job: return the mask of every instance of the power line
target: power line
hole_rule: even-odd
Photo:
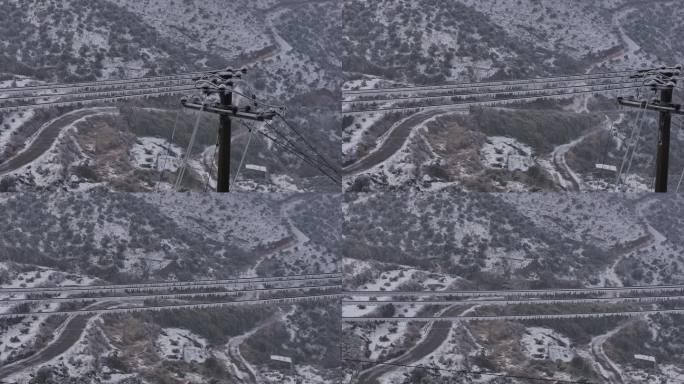
[[[332,175],[331,175],[323,169],[306,155],[302,155],[300,152],[295,149],[293,149],[286,144],[284,144],[273,137],[264,132],[257,130],[257,132],[278,146],[286,150],[294,155],[298,158],[320,171],[324,175],[330,179],[336,184],[339,184],[341,181],[337,179]]]
[[[643,316],[651,314],[666,314],[675,315],[684,314],[684,308],[679,308],[675,309],[666,309],[644,310],[609,312],[593,312],[579,313],[557,314],[535,314],[513,315],[490,315],[470,316],[448,317],[346,317],[342,317],[343,321],[352,323],[357,322],[426,322],[442,321],[453,322],[476,321],[494,321],[499,320],[518,321],[568,319],[581,319],[607,317],[630,317]]]
[[[676,84],[677,80],[672,78],[680,75],[681,69],[681,65],[674,68],[664,68],[653,71],[646,70],[640,71],[631,77],[643,79],[643,85],[649,86],[653,90],[660,93],[659,100],[650,101],[652,100],[641,101],[631,98],[618,97],[618,103],[625,106],[642,108],[645,110],[652,110],[659,112],[658,133],[658,138],[656,150],[655,192],[667,192],[669,172],[669,163],[671,120],[673,114],[684,114],[681,110],[681,105],[672,103],[673,93],[673,88]],[[632,155],[632,159],[637,148],[635,143],[635,150]]]
[[[205,71],[183,73],[175,75],[161,76],[143,77],[123,79],[115,79],[86,82],[74,83],[58,83],[44,84],[35,86],[31,86],[8,88],[0,88],[0,92],[11,92],[33,90],[51,89],[70,88],[83,88],[104,85],[109,86],[114,85],[134,83],[157,82],[172,81],[180,79],[189,78],[196,76],[213,72],[217,70],[209,70]]]
[[[618,77],[625,77],[629,74],[634,72],[634,70],[626,70],[624,71],[609,72],[598,74],[590,74],[572,75],[556,77],[543,77],[513,80],[491,81],[480,82],[458,83],[448,85],[436,86],[414,86],[390,88],[383,88],[356,90],[343,90],[343,94],[381,93],[379,92],[400,92],[408,90],[425,89],[444,89],[452,87],[471,87],[483,84],[514,85],[524,83],[558,81],[556,82],[571,81],[563,79],[579,79],[583,80]],[[617,74],[625,74],[620,76]]]
[[[176,115],[170,138],[167,145],[167,153],[163,160],[161,169],[159,179],[155,187],[155,191],[158,191],[160,185],[163,180],[163,176],[166,169],[166,163],[169,157],[171,157],[171,146],[174,140],[176,130],[181,110],[177,108]]]
[[[254,127],[248,127],[249,133],[248,140],[245,147],[239,164],[233,182],[234,186],[237,182],[238,178],[241,169],[245,160],[248,150],[250,144],[253,136],[254,131]]]
[[[329,173],[324,169],[322,165],[303,152],[292,143],[292,141],[287,138],[281,133],[273,128],[267,123],[266,124],[273,132],[282,137],[288,144],[284,144],[273,137],[259,130],[257,132],[271,141],[282,148],[290,152],[300,159],[318,170],[337,184],[341,183],[341,180],[339,180],[334,176]]]
[[[535,96],[529,96],[473,102],[457,103],[451,103],[435,104],[423,106],[387,107],[370,109],[348,110],[341,112],[344,114],[359,114],[383,111],[410,110],[427,110],[452,106],[464,109],[474,106],[503,104],[508,102],[521,101],[534,101],[540,99],[560,97],[565,97],[574,95],[585,94],[601,93],[638,88],[641,86],[630,86],[628,87],[623,87],[600,90],[579,91],[563,93],[558,93]]]
[[[343,300],[342,305],[355,305],[378,306],[389,304],[398,305],[410,304],[425,305],[537,305],[560,304],[576,304],[589,303],[612,302],[609,304],[619,304],[627,302],[635,303],[648,302],[677,301],[684,300],[684,296],[678,295],[673,296],[631,296],[591,298],[569,298],[547,299],[525,299],[517,300],[483,299],[456,301],[450,300],[389,300],[385,301],[369,300]]]
[[[94,98],[89,98],[70,101],[60,101],[29,104],[10,106],[0,106],[0,111],[16,111],[24,109],[38,109],[56,107],[69,107],[89,104],[99,102],[110,102],[125,101],[131,99],[144,98],[158,96],[170,96],[170,95],[182,93],[181,91],[188,91],[196,88],[193,87],[168,90],[151,92],[145,92],[132,95],[117,96]]]
[[[647,101],[644,106],[644,107],[640,112],[640,117],[638,117],[636,123],[638,127],[633,138],[633,146],[631,154],[629,159],[625,173],[629,174],[633,160],[636,154],[641,136],[641,132],[646,121],[645,112],[648,108],[649,102]],[[619,187],[619,179],[616,187]]]
[[[202,117],[202,113],[204,109],[206,102],[206,97],[202,102],[202,107],[197,113],[197,118],[193,130],[191,134],[186,152],[181,164],[176,180],[174,187],[174,190],[178,191],[181,185],[189,162],[191,156],[200,122]]]
[[[184,304],[160,305],[150,305],[108,309],[87,309],[55,311],[16,313],[0,313],[0,319],[5,318],[16,318],[28,316],[48,316],[78,314],[86,315],[101,314],[127,313],[132,312],[166,310],[193,309],[207,309],[228,306],[270,304],[282,304],[293,303],[303,301],[310,301],[330,299],[336,299],[340,296],[337,294],[321,294],[319,295],[312,295],[276,298],[233,301],[222,301],[206,303]]]
[[[227,290],[222,291],[194,292],[189,292],[185,293],[179,292],[172,292],[155,294],[139,295],[134,294],[120,295],[72,297],[49,297],[18,299],[3,299],[1,302],[5,304],[15,305],[27,303],[48,302],[64,302],[87,301],[101,301],[105,299],[131,300],[152,299],[157,298],[159,299],[168,298],[226,296],[237,296],[248,293],[270,293],[288,291],[341,288],[341,284],[330,284],[326,285],[303,285],[288,287],[277,287]],[[213,288],[225,288],[233,284],[226,284],[224,285],[212,285]],[[188,288],[193,290],[193,287]],[[308,280],[302,281],[307,282]]]
[[[494,92],[482,92],[473,90],[472,92],[462,93],[455,93],[438,95],[422,96],[405,96],[377,99],[370,98],[368,99],[360,99],[342,100],[341,103],[358,104],[364,104],[382,102],[401,100],[423,100],[452,97],[479,96],[500,95],[512,93],[528,93],[549,91],[578,88],[588,88],[615,85],[621,85],[634,84],[634,80],[625,81],[606,84],[589,84],[541,88],[529,89],[520,89],[516,90],[512,89],[504,89]],[[501,87],[499,86],[486,86],[488,88]],[[536,84],[548,85],[553,83],[545,84],[541,83]],[[471,87],[466,89],[469,90],[477,87]]]
[[[265,277],[236,278],[226,279],[204,279],[189,281],[164,281],[148,283],[115,285],[68,286],[54,287],[9,288],[0,288],[0,294],[23,293],[67,292],[72,291],[121,290],[128,290],[145,289],[157,287],[181,287],[197,285],[217,283],[222,284],[239,284],[262,283],[286,281],[311,280],[321,279],[319,280],[336,279],[343,277],[341,273],[337,272],[333,273],[313,274],[303,274]]]
[[[257,110],[256,105],[244,107],[240,107],[234,104],[233,99],[235,81],[242,81],[242,75],[248,73],[245,68],[237,70],[228,68],[224,71],[207,74],[195,79],[195,87],[207,97],[211,95],[218,95],[219,103],[215,103],[205,108],[204,102],[200,105],[194,102],[189,102],[187,98],[181,99],[182,105],[187,108],[207,111],[219,115],[218,138],[217,183],[217,192],[223,193],[229,192],[231,183],[230,174],[232,131],[232,120],[236,119],[239,121],[243,120],[262,121],[271,120],[275,115],[275,110]],[[238,92],[239,96],[243,94]]]
[[[284,122],[286,126],[290,128],[311,150],[330,170],[336,173],[340,171],[330,163],[307,139],[289,122],[282,116],[279,112],[276,116],[280,118]]]
[[[530,380],[557,383],[571,383],[592,384],[592,382],[584,380],[577,381],[527,376],[507,374],[488,371],[482,371],[462,370],[442,368],[419,365],[414,365],[389,362],[384,362],[356,359],[345,358],[342,360],[364,364],[386,365],[409,368],[430,370],[446,372],[468,375],[481,375],[498,377]]]
[[[182,82],[178,81],[175,85],[161,85],[157,83],[150,86],[143,86],[139,83],[130,83],[133,87],[113,87],[110,89],[105,89],[109,86],[95,87],[84,87],[85,89],[100,88],[96,90],[87,92],[77,91],[72,91],[61,93],[52,93],[27,96],[6,96],[4,97],[0,96],[0,102],[15,100],[38,100],[53,97],[57,97],[85,95],[102,95],[106,94],[131,92],[143,90],[152,90],[164,88],[175,88],[188,87],[192,86],[192,82]],[[167,81],[163,83],[168,83],[172,81]]]
[[[671,285],[642,285],[619,287],[570,288],[542,289],[489,290],[452,290],[430,291],[348,291],[344,293],[349,296],[365,296],[376,297],[399,296],[463,296],[467,297],[472,296],[518,296],[531,295],[535,296],[565,294],[593,294],[609,292],[615,293],[622,292],[628,293],[634,291],[655,292],[684,290],[684,284],[675,284]]]

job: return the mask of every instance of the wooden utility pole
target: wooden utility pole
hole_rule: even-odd
[[[655,192],[667,192],[668,181],[669,161],[670,134],[671,128],[671,112],[663,111],[659,111],[659,129],[657,147],[656,174],[655,177]],[[673,89],[670,87],[661,90],[660,101],[665,104],[672,104]]]
[[[618,97],[618,103],[621,105],[651,110],[659,112],[659,122],[658,137],[656,159],[655,192],[667,192],[669,165],[669,151],[670,141],[671,119],[672,114],[684,114],[681,110],[681,105],[672,103],[673,94],[673,90],[677,83],[676,77],[681,73],[681,66],[676,67],[666,67],[655,69],[638,71],[636,75],[631,76],[631,78],[638,79],[643,79],[643,84],[650,87],[655,91],[660,91],[660,99],[652,101],[642,101],[631,98]]]
[[[190,101],[185,97],[181,99],[181,103],[184,107],[205,112],[219,114],[217,173],[217,192],[230,192],[230,163],[232,130],[231,122],[233,118],[257,121],[272,120],[277,114],[275,110],[258,111],[252,106],[239,107],[233,104],[233,90],[236,80],[241,80],[242,75],[246,73],[246,69],[236,70],[228,68],[222,71],[211,72],[195,78],[196,86],[207,97],[216,93],[219,97],[219,102],[208,103],[197,100]]]
[[[217,192],[229,192],[230,186],[230,164],[231,144],[232,132],[230,115],[222,114],[219,116],[220,124],[218,134],[218,146],[217,175]],[[220,94],[221,108],[226,109],[232,108],[232,91],[225,91],[224,93]]]

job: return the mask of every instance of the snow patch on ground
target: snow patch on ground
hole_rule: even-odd
[[[160,356],[168,359],[181,360],[188,362],[193,362],[203,363],[210,355],[207,348],[208,342],[203,338],[187,330],[178,328],[164,328],[156,340],[155,345]]]
[[[150,169],[155,169],[159,171],[164,171],[175,172],[178,167],[177,160],[184,151],[178,146],[171,143],[164,139],[152,137],[139,137],[130,150],[131,157],[134,165],[139,168]]]
[[[526,352],[530,358],[541,360],[549,360],[553,361],[560,360],[564,362],[570,362],[575,355],[574,351],[570,347],[571,343],[568,338],[550,329],[541,327],[528,327],[522,337],[521,342],[522,350]]]
[[[6,148],[10,141],[13,135],[15,135],[20,127],[31,119],[34,115],[34,110],[29,110],[27,111],[15,112],[11,113],[4,119],[4,123],[0,127],[0,153]]]
[[[492,136],[487,138],[485,143],[480,150],[480,154],[483,164],[490,168],[504,168],[513,171],[517,170],[526,171],[534,164],[532,147],[524,144],[513,138],[498,136]]]

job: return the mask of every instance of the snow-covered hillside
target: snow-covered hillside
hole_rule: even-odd
[[[111,293],[89,291],[84,287],[134,283],[205,282],[215,279],[233,279],[238,289],[255,291],[254,298],[270,297],[261,292],[276,283],[257,284],[238,283],[234,278],[255,280],[259,277],[283,277],[338,272],[340,268],[338,246],[341,226],[340,195],[262,194],[115,194],[95,191],[85,194],[72,193],[12,195],[0,202],[5,219],[0,242],[0,314],[130,308],[137,300],[148,305],[162,303],[162,298],[139,299],[134,296],[153,291],[136,289]],[[145,312],[106,314],[29,315],[0,319],[0,376],[13,382],[33,383],[36,377],[63,383],[93,380],[104,383],[138,382],[203,383],[209,382],[292,383],[305,376],[311,383],[331,383],[339,373],[339,306],[333,299],[275,304],[244,305],[203,309],[192,308]],[[42,295],[21,291],[27,288],[46,290],[49,301],[30,301]],[[168,299],[167,306],[188,300],[197,304],[208,298]],[[285,356],[293,361],[289,366],[276,363],[270,356]],[[299,290],[294,297],[312,294],[310,289]],[[296,285],[297,280],[286,280],[278,286]],[[324,285],[335,281],[312,281]],[[236,300],[230,293],[223,300]],[[210,287],[215,293],[221,286]]]
[[[446,187],[475,191],[580,191],[624,189],[634,193],[651,189],[656,138],[655,114],[638,115],[635,110],[618,109],[617,96],[650,97],[648,89],[624,88],[629,80],[616,78],[610,89],[571,82],[540,84],[532,91],[518,92],[516,86],[504,84],[497,88],[473,82],[512,80],[604,73],[676,65],[684,60],[680,21],[683,10],[673,1],[649,1],[609,0],[586,2],[523,0],[462,0],[445,3],[435,0],[370,2],[351,0],[345,1],[343,42],[345,75],[343,111],[343,159],[344,189],[351,191],[410,190],[436,190]],[[534,155],[513,159],[513,166],[498,162],[493,168],[487,142],[502,140],[515,140],[534,149]],[[672,145],[670,187],[675,189],[684,168],[684,153],[679,132]],[[421,91],[409,87],[400,92],[389,88],[427,85],[454,87]],[[621,161],[636,141],[634,160],[628,169]],[[363,102],[358,90],[377,90]],[[626,168],[617,184],[617,169]],[[431,107],[419,112],[408,107]],[[677,90],[675,100],[682,97]]]
[[[343,304],[343,317],[378,317],[384,319],[365,322],[346,321],[343,331],[346,352],[350,357],[346,371],[349,382],[406,383],[444,383],[464,377],[461,371],[482,372],[476,382],[495,383],[507,374],[512,383],[524,383],[540,378],[571,381],[642,383],[679,380],[684,372],[681,359],[673,358],[683,352],[681,314],[646,314],[639,316],[572,319],[411,321],[400,317],[439,317],[496,316],[518,314],[596,313],[621,310],[648,310],[680,307],[683,301],[677,292],[669,304],[650,302],[627,304],[612,301],[624,294],[609,295],[594,304],[576,303],[534,304],[541,296],[520,304],[495,305],[498,293],[484,301],[455,292],[498,290],[554,290],[571,287],[627,287],[684,283],[683,233],[680,215],[684,200],[676,195],[658,196],[643,194],[461,194],[444,192],[347,195],[344,202],[344,241],[345,289],[352,292],[347,299],[364,301]],[[656,359],[656,365],[635,358],[636,354]],[[442,301],[420,304],[420,297],[431,297]],[[412,295],[408,292],[428,292],[432,295]],[[362,363],[369,360],[388,364]],[[402,291],[392,298],[391,291]]]
[[[175,74],[233,66],[250,68],[245,82],[239,85],[239,92],[279,106],[287,106],[286,120],[306,135],[307,140],[333,164],[339,161],[339,118],[337,96],[341,81],[340,36],[340,6],[327,1],[230,1],[208,2],[185,0],[124,1],[12,1],[2,3],[0,36],[4,37],[0,57],[0,81],[4,87]],[[17,113],[0,112],[0,190],[72,189],[85,190],[97,185],[128,192],[168,189],[175,183],[177,164],[184,154],[179,151],[168,162],[155,147],[143,148],[135,144],[141,140],[158,142],[156,148],[187,147],[195,119],[183,111],[178,94],[109,105],[118,108],[114,117],[79,116],[91,123],[78,129],[85,121],[74,121],[65,117],[73,109],[55,108]],[[245,163],[267,167],[267,177],[250,177],[244,174],[233,189],[253,191],[336,191],[340,187],[298,157],[260,135],[248,140],[248,126],[235,122],[233,130],[233,175],[249,142]],[[183,190],[215,189],[216,179],[215,148],[217,123],[215,116],[207,116],[200,127]],[[272,129],[259,122],[256,127],[278,137],[272,130],[289,130],[283,121],[272,121]],[[43,100],[44,92],[39,92],[40,101],[57,101],[59,96]],[[139,152],[149,152],[142,162]],[[168,168],[159,163],[174,163]],[[188,88],[187,95],[196,94]]]

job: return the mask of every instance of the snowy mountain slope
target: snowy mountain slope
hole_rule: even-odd
[[[350,0],[345,3],[344,48],[345,90],[352,91],[361,88],[386,88],[398,85],[434,85],[596,73],[679,64],[684,56],[681,41],[681,10],[675,2],[614,0],[577,2],[524,0],[456,1],[445,4],[431,0],[412,2],[381,1],[372,3]],[[616,173],[597,168],[597,164],[620,168],[625,154],[625,141],[637,125],[643,125],[633,164],[619,187],[634,192],[649,190],[653,173],[655,133],[654,115],[646,114],[642,124],[636,111],[617,108],[616,96],[650,97],[650,91],[626,89],[598,95],[584,93],[549,97],[541,96],[519,103],[469,107],[460,111],[447,107],[418,114],[414,111],[381,111],[346,114],[343,120],[343,157],[346,190],[433,190],[448,187],[477,191],[594,190],[616,190]],[[482,154],[487,151],[487,142],[501,137],[518,140],[522,145],[536,146],[530,136],[535,134],[549,143],[562,139],[555,148],[545,148],[521,159],[532,166],[518,167],[519,158],[509,162],[506,155],[494,167]],[[676,187],[684,163],[679,144],[672,144],[671,188]],[[395,107],[409,100],[388,101],[382,97],[411,96],[416,92],[380,93],[379,107]],[[416,105],[466,102],[467,97],[450,99],[445,96],[439,99],[412,101]],[[501,89],[484,98],[488,101],[500,102],[510,96]],[[479,92],[477,86],[460,92]],[[673,135],[675,141],[682,142],[680,133]],[[346,110],[357,110],[351,101]],[[359,96],[351,93],[344,98],[353,99]],[[677,90],[674,101],[682,99]]]
[[[285,221],[286,213],[280,209],[286,196],[276,195],[217,197],[198,195],[175,196],[163,194],[153,196],[129,194],[120,195],[94,191],[86,194],[59,194],[46,200],[39,195],[17,195],[3,203],[4,211],[8,219],[3,240],[2,260],[59,268],[68,273],[80,273],[112,282],[153,278],[178,279],[214,278],[232,276],[250,271],[264,258],[272,254],[282,259],[279,268],[303,273],[328,271],[335,267],[335,255],[330,243],[312,235],[304,239],[298,238],[296,224]],[[296,259],[283,253],[287,246],[313,246],[310,256],[315,259],[320,258],[321,264],[295,264]],[[320,213],[335,219],[335,196],[320,195],[310,201]],[[260,274],[269,274],[273,271],[265,267],[256,271]],[[332,232],[329,236],[335,236],[335,226],[331,224],[325,229]],[[292,196],[292,201],[301,204],[306,202]],[[227,259],[231,267],[226,269]]]
[[[683,202],[677,195],[657,196],[626,194],[461,194],[445,192],[346,195],[343,245],[346,290],[355,291],[409,291],[545,289],[580,287],[633,286],[683,283],[679,210]],[[538,378],[569,381],[647,383],[678,380],[684,371],[681,360],[672,356],[681,353],[681,315],[652,314],[643,316],[564,319],[465,321],[397,321],[345,322],[343,330],[344,349],[351,360],[388,362],[381,364],[347,361],[345,373],[349,382],[398,383],[445,383],[471,376],[479,382],[531,382]],[[368,299],[367,304],[345,303],[342,312],[344,317],[418,317],[520,314],[596,313],[613,310],[636,310],[681,307],[681,297],[671,303],[618,304],[610,301],[622,295],[605,295],[605,301],[593,305],[557,303],[550,306],[535,302],[494,306],[478,299],[445,295],[428,296],[448,303],[422,304],[407,294],[390,299],[413,301],[382,304],[391,296],[366,297],[352,294],[354,300]],[[658,364],[648,364],[635,358],[638,354],[654,357]],[[472,376],[461,371],[483,372]]]
[[[71,193],[12,195],[0,202],[6,218],[0,242],[0,289],[12,288],[104,285],[130,282],[193,281],[224,278],[270,277],[338,272],[340,263],[337,248],[340,229],[339,195],[251,194],[210,195],[206,194],[117,194],[99,190],[84,194]],[[332,299],[307,302],[131,313],[34,316],[0,319],[0,375],[12,382],[31,383],[44,379],[56,382],[84,382],[92,380],[105,383],[137,382],[198,383],[212,382],[295,383],[300,377],[311,383],[331,383],[339,374],[340,360],[335,345],[339,345],[339,305]],[[0,308],[1,313],[79,309],[84,304],[90,309],[130,307],[133,291],[126,291],[118,298],[113,294],[97,301],[18,304],[7,300]],[[147,305],[179,304],[183,299],[146,299]],[[290,357],[293,363],[285,366],[271,359],[271,355]],[[33,295],[5,295],[5,299],[23,299]]]
[[[605,69],[618,69],[630,66],[642,66],[665,62],[671,64],[681,60],[683,53],[677,47],[677,16],[681,11],[674,2],[663,1],[637,2],[628,0],[582,1],[576,4],[557,0],[548,1],[524,0],[513,2],[505,0],[480,1],[461,0],[445,4],[432,0],[413,2],[384,1],[371,3],[350,0],[345,3],[344,43],[346,64],[345,72],[370,74],[415,84],[453,79],[521,78],[551,74],[576,74],[605,65]],[[673,47],[667,56],[655,52],[662,46]],[[636,31],[636,24],[647,27]],[[662,24],[655,20],[666,20]],[[387,46],[396,48],[388,51]]]
[[[678,254],[680,233],[671,228],[678,228],[676,216],[643,216],[659,210],[677,211],[682,200],[674,197],[658,199],[644,195],[588,194],[560,197],[553,194],[463,194],[443,191],[439,192],[372,194],[361,198],[364,194],[351,194],[345,198],[343,253],[349,258],[403,265],[473,280],[476,284],[495,285],[507,280],[525,285],[564,283],[587,285],[631,285],[681,282],[684,276],[679,273],[682,261]]]
[[[28,85],[40,82],[115,79],[139,76],[165,75],[230,66],[250,68],[246,85],[239,86],[241,92],[272,104],[287,106],[287,120],[306,135],[308,141],[334,163],[338,162],[339,126],[337,95],[341,77],[341,63],[337,55],[339,43],[339,7],[331,7],[331,2],[307,1],[211,2],[162,0],[141,2],[114,2],[98,0],[96,8],[87,2],[36,1],[28,4],[13,1],[3,5],[8,16],[0,36],[7,36],[0,69],[3,86]],[[133,192],[157,189],[160,179],[164,190],[172,183],[182,153],[176,152],[169,172],[160,172],[159,164],[166,161],[153,144],[140,149],[133,144],[136,139],[155,140],[162,146],[186,146],[195,121],[188,113],[180,116],[182,134],[179,140],[172,140],[181,95],[160,98],[135,100],[123,106],[115,120],[93,117],[87,129],[54,137],[53,157],[46,155],[28,162],[34,170],[16,167],[2,171],[3,190],[68,189],[89,189],[95,183],[117,190]],[[267,167],[268,177],[243,177],[235,187],[244,190],[273,191],[323,191],[337,189],[320,172],[262,136],[255,135],[246,154],[246,163]],[[24,116],[0,113],[0,155],[8,163],[22,151],[43,152],[51,146],[32,148],[30,139],[36,136],[46,124],[71,110],[27,111]],[[212,116],[205,119],[200,131],[197,154],[193,156],[185,189],[203,190],[216,184],[216,166],[213,158],[217,120]],[[235,123],[234,174],[248,140],[247,126]],[[118,140],[109,140],[105,154],[72,145],[76,141],[83,147],[93,146],[96,137],[118,135]],[[34,173],[35,168],[52,168],[53,178]],[[275,121],[272,128],[293,135],[281,121]],[[141,151],[149,155],[142,162],[133,154]],[[50,130],[70,130],[64,123]]]

